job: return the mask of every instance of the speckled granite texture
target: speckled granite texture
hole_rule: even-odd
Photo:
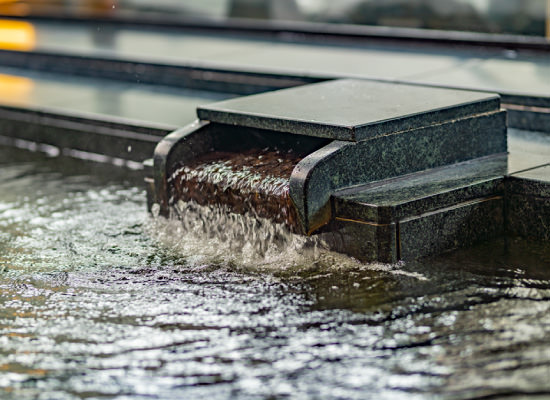
[[[315,136],[347,141],[359,141],[379,136],[423,127],[473,115],[497,111],[500,107],[500,99],[497,95],[478,92],[464,91],[400,84],[348,79],[325,82],[234,99],[198,107],[198,117],[213,122],[259,128],[302,135]]]
[[[507,109],[508,113],[508,123],[510,127],[534,131],[540,131],[550,133],[550,108],[542,109],[539,110],[526,108],[523,110],[510,108],[511,106]]]
[[[507,167],[507,155],[495,155],[418,173],[406,175],[384,181],[343,190],[335,194],[332,199],[334,216],[349,231],[356,233],[369,229],[381,230],[389,226],[396,227],[395,248],[377,252],[379,261],[387,261],[393,258],[406,260],[434,254],[461,247],[494,237],[503,233],[504,210],[503,206],[504,188],[503,182]],[[368,260],[374,253],[371,249],[371,254],[361,251],[358,256]]]
[[[494,154],[506,152],[505,113],[497,112],[477,117],[463,119],[447,123],[380,137],[358,143],[339,141],[334,141],[303,159],[296,167],[291,177],[290,186],[291,197],[296,205],[308,233],[328,222],[330,218],[329,198],[337,190],[348,187],[386,179]]]
[[[436,254],[471,245],[477,242],[488,240],[502,235],[504,231],[504,199],[497,196],[492,198],[483,199],[473,202],[461,204],[453,207],[403,220],[399,224],[399,231],[400,259],[408,260]]]
[[[542,241],[550,241],[550,165],[537,168],[513,175],[507,179],[507,196],[506,200],[507,208],[507,233],[511,235],[516,235]]]
[[[332,221],[328,229],[330,231],[320,234],[324,241],[328,243],[331,248],[336,251],[348,254],[360,260],[369,261],[378,261],[386,263],[394,263],[399,260],[396,224],[378,225],[361,223],[336,219]]]
[[[109,157],[122,158],[139,162],[150,156],[161,137],[169,132],[169,130],[143,127],[128,123],[112,121],[95,121],[91,118],[86,118],[75,115],[59,115],[31,110],[15,110],[3,106],[0,110],[0,135],[17,140],[23,140],[55,146],[61,149],[70,149],[103,155]],[[133,149],[131,153],[127,150],[129,146]]]
[[[400,219],[465,202],[474,199],[482,198],[504,192],[502,178],[506,174],[507,158],[504,154],[470,161],[421,172],[383,181],[342,190],[333,196],[334,210],[336,216],[345,218],[378,223],[390,223]]]
[[[354,80],[337,80],[235,99],[200,107],[198,112],[206,131],[180,139],[192,143],[191,137],[211,137],[213,143],[203,151],[222,150],[227,146],[246,148],[255,142],[288,141],[288,137],[315,140],[316,150],[311,145],[290,176],[290,195],[297,212],[303,234],[321,234],[332,248],[366,261],[396,262],[434,254],[465,246],[504,234],[506,209],[506,176],[509,172],[507,151],[506,112],[500,110],[500,98],[493,94]]]

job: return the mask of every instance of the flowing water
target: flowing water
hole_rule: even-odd
[[[263,149],[250,149],[239,152],[211,152],[199,157],[191,163],[177,168],[167,181],[171,191],[170,203],[177,206],[181,202],[187,203],[191,201],[203,205],[217,205],[222,204],[232,211],[239,214],[251,213],[258,217],[267,218],[275,222],[284,224],[294,231],[299,232],[298,217],[289,195],[289,184],[292,171],[301,158],[293,153],[267,148]]]
[[[279,398],[392,399],[550,398],[550,248],[510,239],[424,261],[397,265],[365,264],[325,251],[322,242],[290,235],[281,226],[191,204],[186,205],[183,223],[150,217],[145,210],[145,196],[138,178],[125,170],[0,147],[0,399],[271,399]]]

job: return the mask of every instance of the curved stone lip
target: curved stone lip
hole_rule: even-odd
[[[196,110],[200,119],[219,123],[265,129],[309,136],[314,136],[346,141],[361,141],[380,136],[414,129],[472,115],[476,115],[498,110],[500,106],[500,95],[489,93],[428,87],[406,84],[350,79],[340,79],[296,87],[233,99],[202,106]]]

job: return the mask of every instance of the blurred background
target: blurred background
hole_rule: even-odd
[[[401,27],[428,29],[450,30],[550,37],[550,0],[337,0],[148,0],[0,0],[0,14],[7,16],[102,18],[116,19],[133,18],[157,20],[193,19],[197,21],[201,19],[217,20],[234,19],[250,19],[280,21],[297,21],[307,23],[322,23]]]

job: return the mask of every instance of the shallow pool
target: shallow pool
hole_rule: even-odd
[[[550,247],[509,239],[425,261],[396,265],[364,264],[324,250],[323,243],[290,235],[279,227],[188,205],[183,223],[150,217],[145,210],[145,196],[138,174],[111,167],[0,147],[0,399],[76,399],[277,398],[392,399],[549,398],[550,386]]]

